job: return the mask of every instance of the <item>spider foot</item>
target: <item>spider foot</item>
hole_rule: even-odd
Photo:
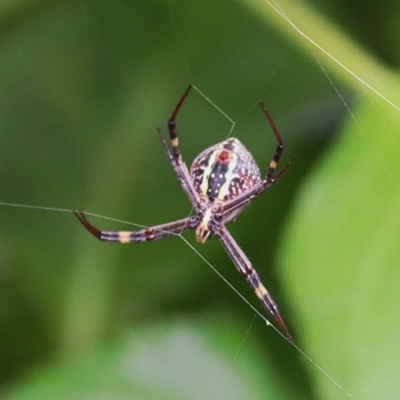
[[[283,320],[281,315],[275,302],[270,295],[259,279],[258,275],[256,275],[253,270],[252,278],[254,279],[249,280],[251,285],[252,285],[257,296],[261,301],[263,305],[266,309],[274,318],[281,331],[285,334],[286,337],[289,342],[294,343],[293,339],[288,330]]]
[[[278,309],[276,304],[268,293],[268,292],[263,295],[262,299],[261,300],[264,306],[275,319],[280,329],[285,335],[288,341],[292,343],[294,343],[294,341],[286,326]]]
[[[96,237],[101,240],[101,231],[97,229],[97,228],[90,224],[88,220],[84,214],[80,211],[73,211],[74,214],[82,224],[90,233]]]

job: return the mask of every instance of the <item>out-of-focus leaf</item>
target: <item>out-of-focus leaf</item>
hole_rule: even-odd
[[[286,284],[292,297],[293,316],[297,321],[299,339],[308,355],[335,380],[358,399],[398,399],[400,384],[397,379],[400,366],[400,309],[398,300],[400,283],[400,113],[382,102],[365,101],[356,108],[342,134],[321,163],[315,169],[304,188],[288,226],[282,253]],[[308,363],[322,399],[343,399],[349,398],[318,370]],[[367,389],[388,382],[379,388]]]
[[[46,399],[69,400],[109,399],[116,400],[185,400],[190,399],[201,400],[224,399],[236,400],[251,399],[293,399],[290,387],[286,387],[274,377],[272,360],[265,360],[261,363],[253,340],[247,340],[246,327],[233,324],[227,319],[214,319],[206,330],[202,327],[205,321],[200,324],[189,320],[176,320],[174,324],[155,324],[124,334],[111,348],[98,350],[86,355],[82,354],[75,359],[56,364],[41,371],[38,375],[2,399],[13,400],[41,400]]]

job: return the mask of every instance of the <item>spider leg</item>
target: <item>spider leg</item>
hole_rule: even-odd
[[[173,155],[175,159],[177,159],[181,158],[181,155],[179,147],[179,141],[178,139],[176,125],[175,120],[180,110],[180,109],[189,93],[192,87],[190,84],[178,102],[169,120],[168,125],[169,133],[171,141],[171,144],[173,148]]]
[[[257,197],[261,195],[264,191],[275,184],[279,179],[289,168],[294,160],[294,158],[285,165],[285,166],[276,176],[264,179],[260,182],[232,199],[225,201],[223,205],[221,205],[221,210],[223,214],[227,214],[233,212],[235,209],[243,207],[244,208]]]
[[[283,140],[279,131],[271,115],[263,103],[259,102],[260,105],[264,113],[267,118],[276,138],[278,142],[274,155],[272,159],[265,179],[270,185],[265,185],[265,188],[269,187],[279,179],[288,169],[293,162],[294,158],[287,163],[279,173],[275,177],[274,173],[282,156],[284,149],[284,145]]]
[[[283,140],[279,131],[271,115],[263,103],[259,102],[263,112],[267,118],[276,138],[278,143],[272,159],[270,163],[268,171],[264,179],[244,192],[225,202],[222,208],[222,213],[229,213],[238,208],[245,206],[265,191],[268,188],[274,185],[280,178],[290,167],[294,161],[294,157],[275,175],[274,173],[283,154],[284,148]]]
[[[181,186],[185,192],[189,199],[192,205],[196,208],[199,202],[198,194],[195,189],[193,185],[191,177],[186,165],[182,160],[180,156],[177,161],[170,151],[163,135],[160,129],[158,129],[159,135],[170,162],[175,171],[177,177]]]
[[[238,270],[245,278],[265,308],[275,319],[278,325],[289,341],[293,343],[293,340],[284,322],[276,304],[262,283],[258,274],[251,264],[249,260],[230,234],[223,225],[215,234],[219,239]]]
[[[183,189],[194,207],[197,208],[199,201],[198,194],[193,185],[190,174],[186,165],[183,161],[179,146],[176,124],[175,120],[182,106],[193,85],[189,85],[177,104],[168,122],[168,127],[172,150],[171,152],[163,135],[161,129],[157,129],[160,138],[169,160],[174,170]]]
[[[173,222],[160,225],[136,231],[110,231],[100,230],[92,225],[85,216],[85,214],[79,211],[74,211],[74,214],[86,229],[99,240],[111,242],[126,243],[142,243],[162,239],[169,236],[176,235],[188,230],[194,229],[198,224],[197,216],[187,218]]]
[[[271,115],[265,106],[262,102],[259,102],[260,105],[264,113],[267,118],[272,129],[278,142],[278,144],[273,157],[270,163],[270,164],[266,179],[273,178],[274,176],[274,172],[284,151],[284,144],[280,133]]]

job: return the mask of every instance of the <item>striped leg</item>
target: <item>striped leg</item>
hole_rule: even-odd
[[[259,102],[260,105],[263,111],[266,116],[273,131],[278,142],[278,145],[275,151],[273,158],[270,163],[269,169],[266,178],[267,180],[274,179],[274,172],[284,151],[284,144],[282,138],[278,129],[272,117],[269,112],[265,106],[262,102]]]
[[[271,115],[262,102],[259,102],[260,105],[264,113],[267,118],[276,138],[278,143],[265,178],[260,182],[234,198],[225,202],[223,206],[223,212],[229,213],[236,209],[241,207],[250,202],[256,197],[262,194],[264,190],[274,185],[279,179],[289,168],[293,162],[294,158],[289,161],[276,176],[274,173],[282,156],[284,149],[284,144],[279,131]]]
[[[168,125],[169,133],[173,150],[173,155],[176,160],[180,159],[181,155],[179,147],[179,141],[178,139],[176,125],[175,120],[180,110],[180,109],[184,102],[192,87],[192,85],[189,85],[189,86],[184,93],[177,104],[169,120]]]
[[[275,177],[274,173],[276,168],[282,156],[284,149],[284,144],[282,138],[278,129],[271,115],[262,102],[259,102],[260,105],[263,111],[266,116],[273,131],[278,142],[278,145],[276,149],[272,160],[271,160],[269,168],[265,181],[270,183],[265,185],[265,189],[274,183],[286,172],[293,162],[294,158],[291,159],[282,169]]]
[[[82,212],[74,211],[75,215],[82,224],[89,232],[100,240],[109,242],[128,243],[142,243],[161,239],[170,236],[180,234],[185,231],[193,229],[198,225],[198,220],[197,216],[187,218],[173,222],[160,225],[136,231],[110,231],[100,230],[93,226]]]
[[[190,85],[183,94],[176,106],[168,122],[168,127],[172,149],[172,152],[171,152],[163,135],[160,129],[157,130],[169,160],[174,169],[180,183],[192,204],[196,208],[199,202],[198,194],[193,185],[191,177],[187,167],[182,158],[179,147],[179,142],[177,134],[177,130],[175,120],[182,106],[192,87],[192,85]]]
[[[250,262],[228,231],[223,227],[221,227],[218,233],[216,233],[225,249],[228,254],[239,271],[245,278],[265,308],[275,319],[278,325],[289,341],[294,342],[283,320],[276,304],[262,283],[258,274],[252,266]]]

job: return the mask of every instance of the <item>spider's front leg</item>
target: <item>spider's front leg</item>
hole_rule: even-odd
[[[177,129],[175,121],[182,106],[192,87],[190,84],[178,102],[168,121],[168,128],[172,149],[172,153],[162,133],[161,128],[157,130],[169,160],[183,189],[187,195],[192,205],[197,209],[199,202],[198,194],[194,187],[190,174],[186,165],[183,161],[179,146],[179,141],[177,133]]]
[[[272,129],[278,143],[270,163],[268,171],[265,177],[256,184],[245,191],[226,201],[223,206],[223,212],[226,214],[234,212],[237,209],[244,208],[253,200],[260,195],[267,189],[274,185],[290,167],[295,159],[293,157],[276,175],[275,172],[284,150],[284,143],[280,133],[271,115],[263,103],[259,102],[260,105]]]
[[[109,242],[128,243],[140,243],[158,240],[174,235],[178,235],[185,231],[193,229],[198,225],[198,221],[197,216],[187,218],[173,222],[160,225],[136,231],[110,231],[100,230],[91,224],[86,217],[85,214],[79,211],[74,211],[75,215],[85,228],[93,235],[100,240]]]
[[[265,308],[274,318],[278,325],[289,341],[293,343],[293,340],[284,322],[275,302],[262,283],[259,276],[244,253],[224,226],[221,226],[219,230],[215,233],[221,242],[228,254],[239,271],[246,279]]]
[[[192,85],[189,85],[177,104],[168,122],[168,128],[171,141],[171,143],[173,150],[173,155],[175,159],[177,159],[181,158],[181,155],[179,147],[179,142],[177,133],[176,124],[175,120],[180,110],[180,109],[189,93],[192,88]]]

